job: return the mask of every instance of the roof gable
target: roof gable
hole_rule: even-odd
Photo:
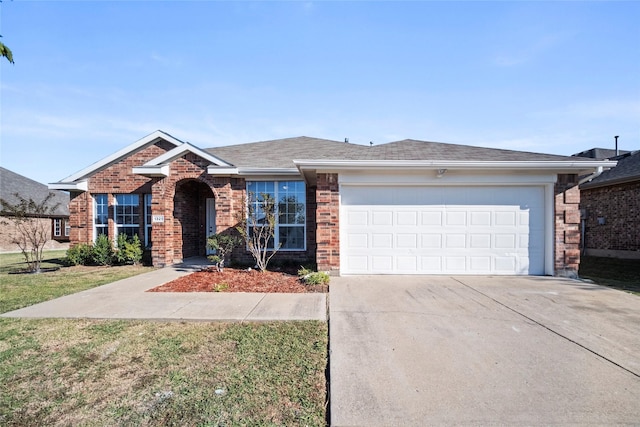
[[[177,146],[184,144],[184,142],[177,139],[167,133],[160,130],[157,130],[113,154],[95,163],[84,169],[61,180],[60,183],[72,183],[86,178],[104,168],[148,146],[163,140]]]

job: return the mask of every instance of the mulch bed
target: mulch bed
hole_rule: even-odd
[[[187,275],[147,291],[150,292],[246,292],[269,293],[294,293],[327,292],[329,286],[312,286],[303,284],[296,275],[280,272],[266,271],[262,273],[256,270],[245,270],[225,268],[223,272],[219,272],[212,268]]]

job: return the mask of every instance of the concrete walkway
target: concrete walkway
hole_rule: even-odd
[[[193,259],[179,265],[163,268],[77,293],[2,314],[1,317],[50,318],[148,319],[161,320],[220,321],[252,321],[327,320],[327,299],[325,294],[316,293],[300,294],[222,293],[170,293],[144,292],[150,289],[197,270],[202,267],[203,259]]]

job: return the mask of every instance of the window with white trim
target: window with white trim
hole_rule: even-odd
[[[138,194],[115,194],[114,218],[116,229],[116,236],[122,233],[126,234],[130,238],[139,233],[139,221],[140,217],[139,213],[140,207]]]
[[[263,194],[269,194],[276,202],[276,223],[274,241],[280,242],[280,250],[306,250],[306,196],[305,185],[303,181],[247,181],[247,188],[248,200],[258,219],[264,216],[264,203]]]
[[[94,216],[93,225],[94,231],[93,235],[95,240],[100,234],[108,235],[108,198],[107,194],[93,194],[94,204]]]
[[[70,225],[69,219],[65,220],[64,232],[64,236],[67,237],[71,236],[70,235],[71,226]]]
[[[62,226],[62,219],[58,218],[55,218],[54,221],[54,235],[55,237],[59,237],[61,236]]]
[[[152,247],[152,211],[151,207],[152,199],[152,194],[144,194],[145,206],[145,240],[144,242],[146,247]]]

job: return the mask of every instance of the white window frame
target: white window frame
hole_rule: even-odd
[[[152,227],[152,194],[144,194],[144,243],[146,247],[151,247],[152,243],[151,237]]]
[[[273,184],[274,191],[273,195],[276,203],[276,226],[274,232],[274,242],[280,242],[280,227],[298,227],[302,229],[303,235],[303,244],[302,248],[287,248],[281,247],[278,251],[293,252],[302,252],[307,250],[307,211],[306,188],[304,181],[298,180],[284,180],[280,181],[270,180],[254,180],[246,182],[247,204],[251,203],[249,195],[253,191],[250,191],[249,187],[251,183],[268,182]],[[280,184],[289,183],[289,182],[302,183],[303,188],[302,197],[302,203],[304,206],[304,220],[302,224],[294,223],[287,223],[281,224],[280,221],[279,203],[280,191]],[[247,223],[248,233],[250,225],[251,224]],[[273,247],[268,248],[272,251]]]
[[[62,219],[58,218],[54,218],[54,237],[61,237],[62,235]]]
[[[95,241],[98,236],[98,228],[106,228],[106,233],[105,233],[108,237],[108,205],[109,207],[108,198],[108,194],[104,193],[93,194],[93,240]],[[106,219],[106,223],[102,224],[98,224],[96,221],[99,212],[98,212],[101,207],[104,207],[105,211],[106,212],[102,213]],[[104,203],[98,202],[98,198],[101,198],[104,197]]]
[[[140,194],[122,193],[114,195],[114,203],[113,216],[115,227],[115,238],[117,239],[119,234],[125,229],[133,229],[137,230],[136,234],[139,234],[140,228]],[[118,223],[118,216],[137,216],[137,223]],[[137,213],[119,213],[119,207],[130,207],[128,206],[136,208]],[[137,199],[137,204],[129,203],[123,203],[117,199],[124,198],[125,202],[129,197]]]
[[[64,235],[65,237],[69,237],[70,236],[71,226],[68,218],[67,218],[64,223]]]

